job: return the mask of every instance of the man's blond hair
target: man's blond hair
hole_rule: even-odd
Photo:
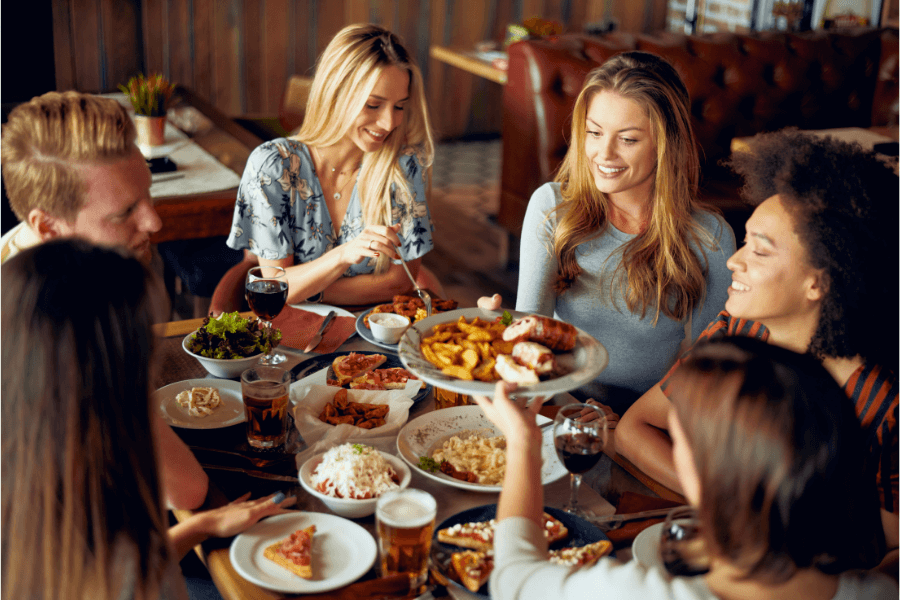
[[[30,211],[36,208],[72,222],[84,203],[87,186],[77,166],[90,162],[106,162],[127,157],[135,148],[135,128],[125,108],[115,100],[72,91],[62,93],[49,92],[15,108],[10,114],[2,134],[2,173],[11,207],[21,221],[25,221]]]

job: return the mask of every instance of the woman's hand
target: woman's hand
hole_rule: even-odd
[[[542,405],[542,399],[535,398],[527,408],[523,406],[524,401],[510,399],[509,394],[515,391],[517,387],[515,383],[499,381],[496,386],[494,400],[481,396],[472,396],[476,403],[481,407],[488,419],[496,425],[506,437],[508,446],[523,442],[528,449],[536,448],[539,453],[542,442],[542,434],[536,423],[536,415]]]
[[[607,419],[608,429],[614,429],[620,418],[618,414],[614,413],[610,407],[590,398],[585,403],[598,407]],[[587,422],[598,419],[596,412],[586,409],[581,412],[580,420]]]
[[[205,531],[211,537],[229,537],[237,534],[247,529],[263,518],[273,515],[288,513],[287,507],[293,505],[296,501],[296,497],[284,498],[283,492],[255,500],[247,500],[250,496],[250,492],[247,493],[226,505],[198,514],[206,519]]]
[[[341,261],[345,264],[358,264],[366,258],[378,258],[381,253],[385,253],[393,259],[399,259],[398,248],[400,240],[397,234],[400,227],[400,223],[390,226],[375,225],[367,227],[354,239],[335,248],[340,252]]]
[[[490,297],[480,297],[477,302],[477,306],[482,309],[487,310],[497,310],[501,307],[502,299],[501,295],[496,293]]]

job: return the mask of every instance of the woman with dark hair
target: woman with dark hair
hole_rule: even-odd
[[[349,25],[337,33],[318,60],[302,127],[296,135],[263,143],[249,157],[238,192],[232,229],[227,244],[232,248],[249,250],[265,266],[284,266],[289,287],[288,303],[312,298],[335,304],[356,305],[383,302],[410,289],[410,282],[400,263],[392,264],[401,253],[420,285],[441,292],[437,279],[420,266],[422,256],[432,248],[432,226],[426,202],[426,173],[432,162],[434,150],[421,73],[415,61],[398,36],[375,24]]]
[[[699,159],[691,125],[690,101],[686,87],[674,68],[661,57],[643,52],[628,52],[616,55],[589,73],[573,109],[570,145],[555,180],[536,190],[529,203],[522,229],[520,269],[516,310],[552,316],[586,330],[609,349],[609,365],[593,385],[581,390],[621,413],[654,384],[672,363],[682,342],[692,343],[725,300],[729,281],[725,260],[734,251],[734,233],[722,217],[702,207],[697,198]],[[493,300],[481,299],[479,306],[496,309],[500,302],[496,295]]]
[[[723,312],[708,327],[700,339],[736,335],[749,336],[817,357],[850,399],[865,433],[866,460],[859,465],[877,486],[888,549],[898,547],[898,397],[896,384],[898,313],[884,308],[884,299],[896,296],[895,274],[899,270],[897,248],[898,176],[873,153],[837,140],[787,130],[755,137],[747,151],[734,154],[731,165],[745,180],[744,197],[758,205],[748,222],[746,244],[728,260],[733,280]],[[653,478],[674,489],[680,489],[671,459],[671,440],[666,429],[670,403],[666,396],[667,381],[679,367],[677,363],[663,381],[653,387],[624,415],[617,431],[617,451]]]
[[[673,434],[675,466],[688,502],[698,510],[702,538],[710,558],[710,570],[705,576],[672,578],[660,570],[603,557],[593,566],[582,569],[553,564],[546,560],[547,543],[542,533],[541,434],[534,417],[539,401],[524,409],[508,398],[515,386],[499,383],[494,400],[475,398],[486,414],[505,434],[507,441],[507,468],[498,508],[490,591],[494,599],[675,598],[683,599],[746,598],[835,600],[896,597],[896,584],[882,574],[848,571],[874,566],[881,555],[877,500],[858,466],[863,454],[860,427],[843,392],[817,360],[752,339],[737,338],[699,343],[670,382],[673,409],[669,417]]]
[[[132,598],[185,597],[177,560],[206,537],[234,535],[265,516],[282,512],[293,500],[278,504],[267,498],[246,502],[247,496],[220,509],[200,513],[167,531],[159,457],[165,451],[154,431],[155,412],[149,404],[150,366],[154,342],[151,325],[160,318],[161,285],[140,262],[114,250],[94,247],[81,240],[50,241],[19,253],[2,266],[2,542],[0,546],[4,600],[27,598],[97,600]],[[72,294],[75,289],[92,292]]]

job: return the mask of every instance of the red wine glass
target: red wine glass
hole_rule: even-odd
[[[259,266],[251,268],[248,272],[245,287],[245,296],[251,309],[262,322],[265,327],[271,330],[272,326],[271,322],[283,309],[286,303],[288,291],[284,268],[272,266]],[[286,357],[283,353],[277,352],[273,353],[271,347],[259,362],[264,365],[276,365],[285,361]]]
[[[577,498],[583,474],[595,466],[600,459],[608,438],[608,425],[606,417],[598,407],[588,404],[575,403],[567,405],[560,409],[556,415],[553,430],[554,442],[559,458],[569,472],[571,480],[571,489],[570,500],[562,510],[584,518],[593,516],[578,505]]]

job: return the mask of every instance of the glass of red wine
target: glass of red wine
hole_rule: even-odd
[[[594,516],[577,505],[577,498],[583,474],[595,466],[600,459],[608,438],[608,425],[605,415],[598,407],[588,404],[575,403],[567,405],[560,409],[556,415],[553,430],[554,442],[558,456],[570,474],[571,482],[571,491],[569,503],[562,508],[567,512],[583,518]]]
[[[259,266],[251,268],[248,272],[245,287],[245,296],[251,309],[262,322],[269,330],[272,326],[271,320],[278,316],[285,306],[288,292],[288,285],[283,268],[274,266]],[[271,349],[258,361],[263,365],[276,365],[286,360],[285,354],[278,352],[273,353]]]
[[[666,569],[671,575],[691,577],[708,573],[710,566],[710,558],[702,532],[698,513],[693,507],[687,506],[674,508],[669,512],[663,526],[660,542],[660,556]]]

